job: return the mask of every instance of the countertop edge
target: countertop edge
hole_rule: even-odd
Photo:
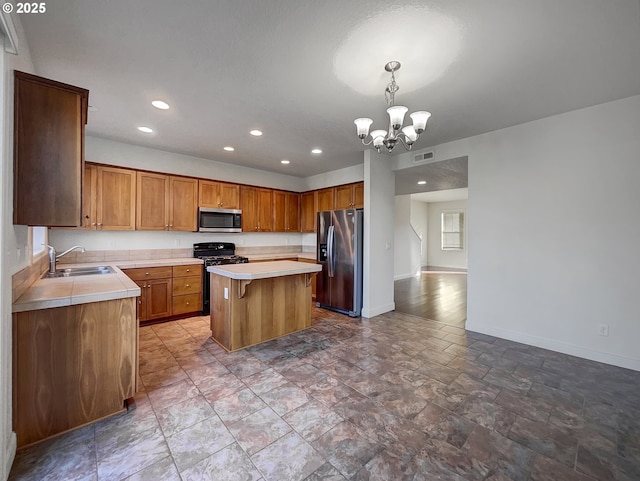
[[[252,265],[251,263],[245,264],[236,264],[220,266],[211,266],[207,268],[207,272],[238,280],[252,280],[303,274],[320,272],[322,269],[321,265],[294,261],[271,261]],[[253,272],[245,272],[249,269],[253,269]]]

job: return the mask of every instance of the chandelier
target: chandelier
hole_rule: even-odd
[[[384,145],[389,153],[392,151],[399,140],[407,150],[410,150],[414,142],[418,139],[420,134],[425,130],[427,122],[431,114],[426,111],[417,111],[410,114],[413,124],[403,127],[404,117],[409,108],[400,105],[396,106],[394,102],[395,93],[400,89],[395,80],[395,71],[399,70],[401,66],[400,62],[396,61],[391,61],[385,65],[385,70],[391,73],[391,81],[387,86],[385,90],[385,96],[388,107],[387,112],[390,118],[388,131],[382,130],[374,130],[369,134],[369,129],[374,120],[367,118],[359,118],[354,121],[357,128],[357,134],[364,146],[373,144],[379,154]],[[367,142],[364,140],[370,135],[371,139]]]

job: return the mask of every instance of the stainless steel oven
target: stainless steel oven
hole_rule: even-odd
[[[237,233],[242,232],[242,211],[235,209],[203,208],[201,206],[198,211],[198,232]]]

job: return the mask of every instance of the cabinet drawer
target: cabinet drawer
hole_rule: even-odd
[[[151,279],[171,278],[173,271],[171,265],[166,267],[137,268],[129,269],[122,269],[125,274],[133,280],[136,281]]]
[[[202,284],[201,275],[186,277],[178,278],[174,278],[173,285],[173,296],[178,296],[188,294],[196,294],[201,293],[202,289]]]
[[[173,277],[185,277],[189,276],[200,275],[203,270],[203,266],[200,264],[191,265],[173,266]]]
[[[184,313],[200,311],[202,308],[202,301],[201,294],[191,294],[178,296],[173,297],[173,302],[172,311],[173,315],[183,314]]]

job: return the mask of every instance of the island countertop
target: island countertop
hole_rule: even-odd
[[[230,264],[218,266],[210,266],[206,268],[208,272],[233,279],[244,280],[251,280],[302,274],[314,273],[322,270],[321,265],[295,261],[272,261],[267,262],[236,264]]]

